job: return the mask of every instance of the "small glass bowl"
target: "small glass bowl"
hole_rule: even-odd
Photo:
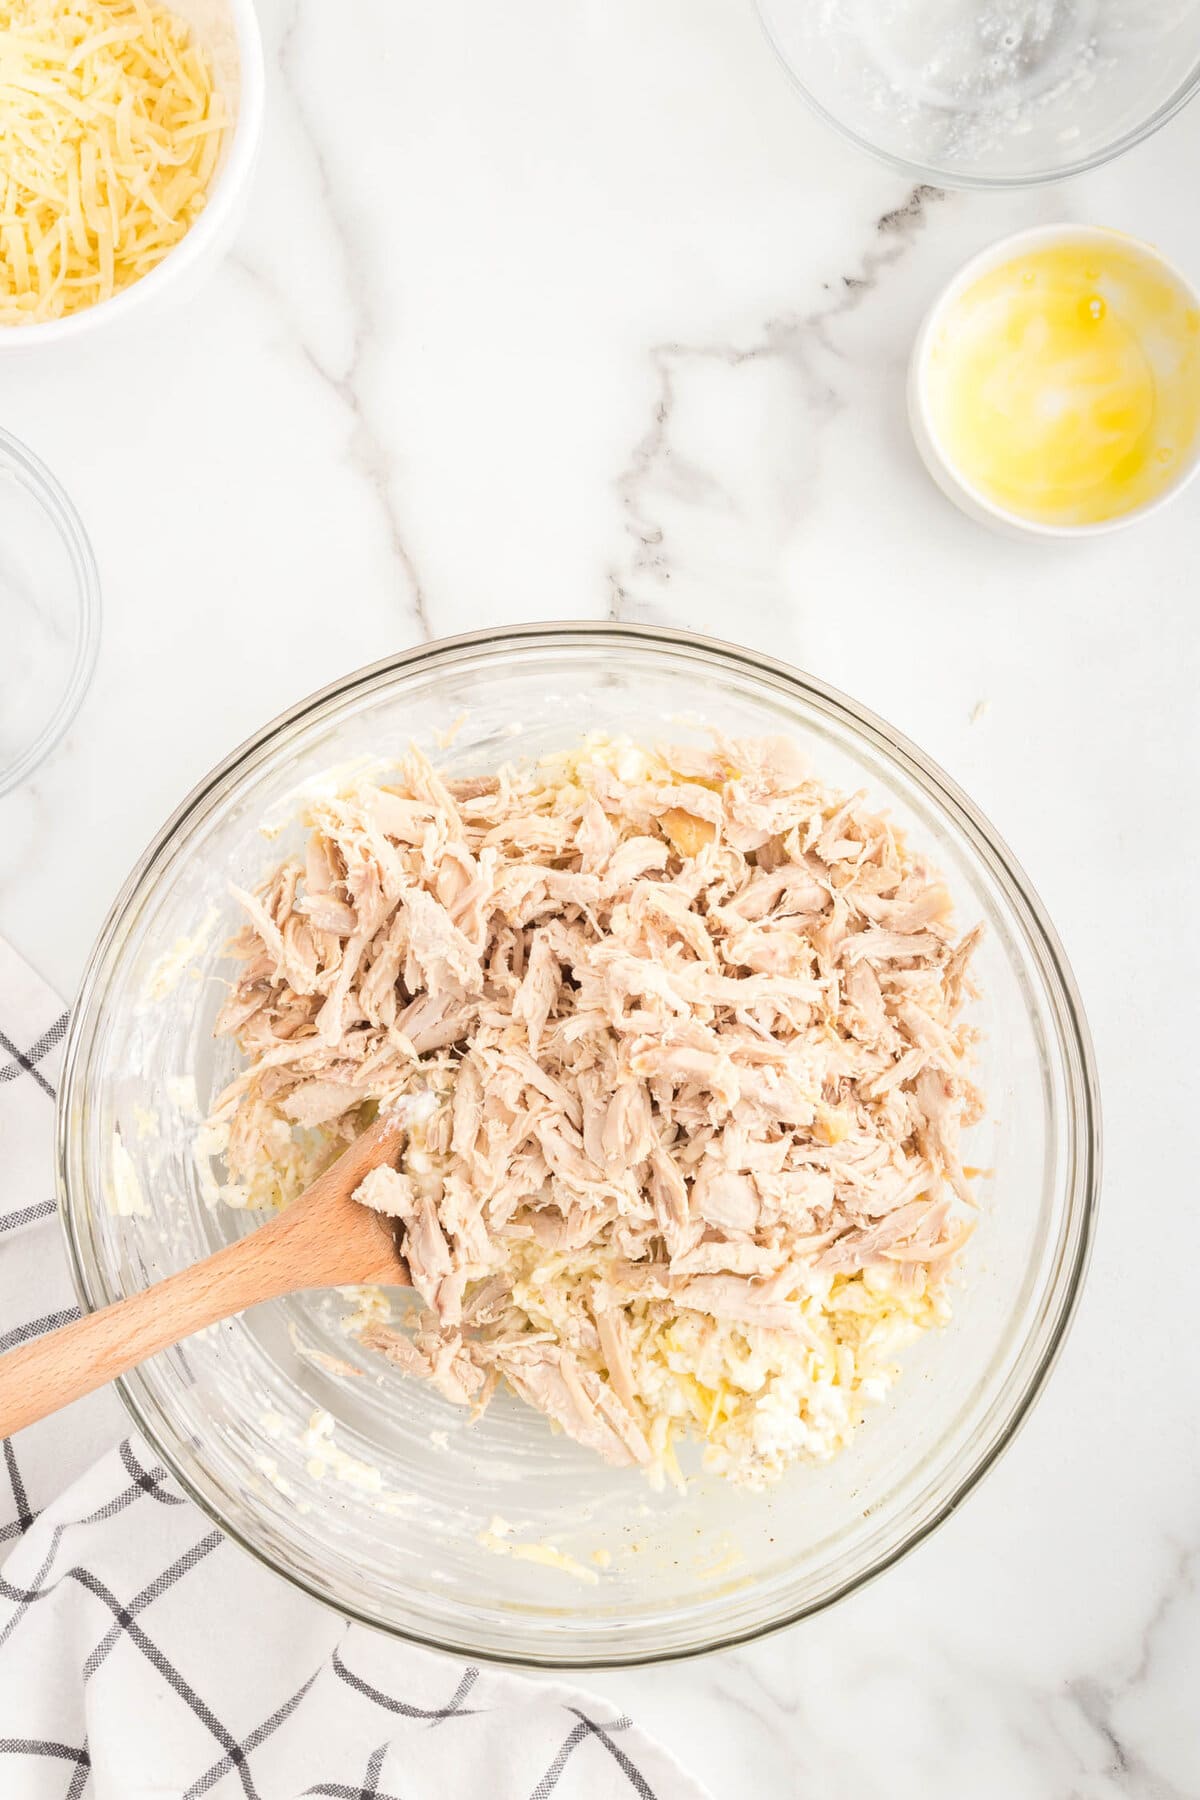
[[[1200,3],[1196,0],[933,0],[755,0],[767,36],[800,93],[819,114],[846,137],[919,181],[964,188],[1016,188],[1066,178],[1106,162],[1149,136],[1177,112],[1200,86]]]
[[[60,740],[79,708],[94,669],[100,630],[100,587],[93,551],[75,508],[56,478],[28,448],[0,429],[0,796],[9,791],[31,773]]]
[[[980,1081],[990,1108],[966,1149],[981,1169],[981,1211],[953,1322],[907,1351],[902,1379],[833,1463],[794,1469],[775,1491],[757,1497],[703,1474],[683,1493],[654,1494],[636,1470],[608,1468],[518,1401],[499,1394],[480,1422],[345,1338],[341,1295],[316,1292],[261,1306],[154,1358],[118,1384],[136,1422],[183,1485],[220,1526],[267,1565],[338,1611],[396,1635],[469,1657],[558,1668],[620,1665],[689,1655],[754,1637],[816,1611],[879,1573],[946,1518],[1009,1442],[1050,1370],[1078,1296],[1095,1216],[1099,1135],[1096,1077],[1080,1004],[1061,950],[1028,883],[995,833],[943,773],[881,721],[809,677],[750,652],[658,628],[576,624],[498,629],[418,648],[348,677],[298,706],[239,749],[183,802],[132,873],[98,938],[73,1015],[58,1112],[58,1184],[75,1281],[84,1307],[97,1307],[186,1265],[254,1226],[255,1219],[209,1202],[214,1177],[195,1143],[201,1116],[236,1060],[211,1034],[229,970],[221,945],[239,922],[227,883],[252,884],[304,841],[296,804],[337,765],[398,754],[414,738],[447,771],[480,771],[575,744],[584,729],[705,742],[708,723],[734,735],[789,734],[830,783],[867,790],[946,875],[964,924],[983,917]],[[575,1572],[495,1553],[502,1544],[550,1545],[573,1560]]]

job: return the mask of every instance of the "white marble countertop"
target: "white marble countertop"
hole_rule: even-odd
[[[843,144],[806,113],[779,72],[745,0],[513,0],[505,7],[263,0],[271,109],[252,207],[233,254],[197,299],[136,337],[4,368],[0,420],[44,456],[74,496],[95,543],[104,589],[103,643],[94,685],[67,740],[24,787],[0,803],[0,931],[67,993],[118,883],[157,825],[208,766],[273,713],[339,673],[422,638],[502,621],[607,614],[675,623],[765,648],[846,689],[910,734],[970,790],[1024,863],[1060,928],[1090,1011],[1106,1096],[1107,1170],[1100,1238],[1081,1314],[1045,1398],[996,1473],[936,1537],[865,1593],[771,1642],[688,1666],[598,1678],[721,1794],[873,1800],[1083,1800],[1200,1794],[1200,1434],[1192,1012],[1200,986],[1195,779],[1200,754],[1197,496],[1132,532],[1082,546],[1032,546],[990,537],[952,511],[918,465],[903,419],[903,365],[921,311],[960,259],[1005,231],[1071,217],[1135,229],[1200,275],[1200,108],[1116,165],[1065,187],[1000,198],[920,192]]]

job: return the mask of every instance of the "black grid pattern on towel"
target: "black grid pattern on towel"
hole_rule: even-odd
[[[38,1066],[44,1059],[64,1038],[70,1014],[64,1011],[46,1031],[24,1049],[0,1028],[0,1083],[12,1082],[26,1075],[52,1100],[55,1096],[55,1088]]]
[[[18,1633],[35,1608],[66,1582],[87,1592],[95,1602],[96,1635],[78,1675],[85,1687],[122,1639],[129,1642],[210,1735],[217,1755],[184,1792],[181,1800],[195,1800],[235,1781],[247,1800],[263,1800],[255,1776],[265,1780],[272,1736],[296,1712],[325,1669],[319,1669],[253,1729],[235,1736],[153,1635],[154,1603],[213,1557],[235,1554],[217,1531],[204,1532],[199,1514],[195,1542],[131,1597],[119,1595],[92,1570],[65,1557],[72,1526],[93,1524],[148,1505],[187,1506],[186,1498],[172,1488],[165,1468],[142,1466],[128,1438],[118,1448],[127,1483],[102,1506],[81,1519],[58,1521],[33,1580],[20,1586],[0,1576],[0,1647]],[[582,1769],[577,1784],[565,1786],[577,1750],[595,1738],[625,1777],[631,1800],[656,1800],[655,1790],[614,1738],[631,1727],[628,1717],[602,1723],[565,1704],[563,1737],[527,1800],[565,1800],[595,1791]],[[416,1721],[430,1730],[495,1709],[465,1704],[477,1688],[481,1672],[472,1666],[451,1674],[453,1686],[444,1704],[430,1709],[383,1691],[356,1673],[336,1649],[330,1665],[333,1676],[374,1707],[385,1732],[389,1721]],[[63,1800],[88,1800],[92,1759],[87,1745],[38,1738],[0,1737],[0,1795],[24,1792],[32,1764],[60,1764],[64,1773]],[[405,1749],[386,1736],[348,1769],[334,1771],[303,1790],[304,1795],[339,1800],[402,1800],[407,1788],[401,1764]],[[0,1082],[29,1088],[26,1104],[51,1108],[56,1088],[40,1064],[64,1038],[69,1015],[65,1013],[25,1047],[0,1026]],[[20,1443],[3,1439],[4,1478],[0,1480],[0,1547],[23,1535],[35,1521],[20,1468]],[[47,1197],[0,1211],[0,1248],[29,1228],[54,1226],[55,1202]],[[0,1334],[0,1351],[28,1341],[78,1315],[75,1308],[10,1322]]]
[[[44,1106],[48,1113],[57,1093],[53,1083],[39,1065],[64,1038],[70,1014],[63,1010],[52,1024],[24,1047],[0,1026],[0,1084],[18,1083],[29,1090],[27,1104]],[[37,1515],[30,1507],[13,1440],[2,1440],[4,1469],[11,1497],[11,1516],[0,1516],[0,1546],[25,1533]],[[59,1313],[14,1321],[0,1320],[0,1354],[76,1316],[76,1309],[65,1309]],[[41,1221],[53,1220],[57,1208],[53,1198],[48,1197],[0,1210],[0,1254],[7,1237]],[[21,1751],[12,1754],[55,1754],[65,1747],[55,1746],[47,1752]],[[0,1755],[3,1744],[10,1740],[0,1740]]]

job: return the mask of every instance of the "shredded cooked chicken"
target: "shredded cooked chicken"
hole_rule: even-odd
[[[567,756],[472,781],[446,781],[415,752],[381,783],[359,782],[308,807],[308,850],[240,899],[249,919],[231,947],[243,966],[218,1020],[247,1058],[210,1119],[228,1160],[226,1197],[241,1205],[286,1204],[383,1103],[427,1090],[438,1103],[400,1162],[369,1175],[357,1197],[396,1218],[421,1311],[400,1323],[360,1317],[362,1342],[479,1412],[500,1381],[603,1458],[681,1480],[673,1444],[683,1435],[703,1439],[708,1467],[757,1487],[795,1460],[832,1456],[895,1377],[898,1345],[948,1316],[947,1279],[974,1217],[958,1136],[983,1110],[968,1073],[973,1033],[961,1016],[978,928],[956,940],[945,886],[865,799],[824,788],[780,739],[649,750],[597,740]]]

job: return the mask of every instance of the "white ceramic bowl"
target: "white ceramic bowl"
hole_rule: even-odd
[[[919,330],[909,362],[907,394],[909,420],[918,451],[937,485],[966,515],[1006,535],[1042,539],[1081,539],[1095,537],[1132,525],[1161,510],[1192,480],[1200,466],[1200,433],[1171,482],[1150,501],[1107,519],[1075,526],[1041,522],[995,504],[963,475],[939,440],[929,400],[929,366],[932,349],[947,312],[970,287],[988,273],[1026,253],[1068,244],[1119,244],[1125,252],[1133,252],[1159,271],[1184,295],[1189,305],[1200,312],[1200,290],[1153,246],[1109,228],[1072,224],[1054,224],[1023,231],[999,240],[963,265],[934,301]]]
[[[226,138],[205,207],[191,229],[152,271],[110,298],[58,320],[0,327],[0,355],[26,354],[92,337],[98,330],[120,325],[167,297],[182,298],[221,258],[242,220],[261,136],[265,88],[262,45],[254,0],[167,0],[171,10],[186,21],[212,60],[215,81],[232,115],[233,128]]]

